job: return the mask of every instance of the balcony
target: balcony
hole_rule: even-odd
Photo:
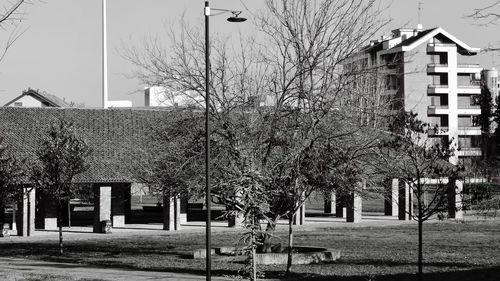
[[[480,115],[481,113],[481,109],[479,105],[458,105],[457,114],[460,115]]]
[[[437,136],[448,135],[449,131],[449,128],[447,127],[437,127],[431,126],[431,127],[428,131],[428,135],[431,136]]]
[[[479,65],[480,64],[458,64],[457,67],[457,73],[480,73],[482,69]]]
[[[477,126],[459,126],[458,129],[458,134],[461,135],[465,135],[469,136],[476,135],[481,135],[481,128]]]
[[[468,147],[464,148],[459,148],[456,152],[458,156],[481,156],[482,154],[481,148],[475,148]]]
[[[430,42],[427,46],[427,52],[430,53],[443,52],[447,52],[451,49],[457,48],[455,44],[431,43]]]
[[[446,104],[446,106],[438,105],[440,106],[434,105],[430,105],[432,106],[428,106],[428,115],[447,115],[449,112],[449,108]]]
[[[427,73],[445,73],[449,71],[448,66],[448,64],[443,64],[431,63],[427,65]]]
[[[448,94],[449,92],[449,86],[447,85],[439,85],[431,84],[429,85],[428,86],[427,93],[430,94]]]
[[[479,85],[458,85],[458,94],[481,94],[481,89]]]

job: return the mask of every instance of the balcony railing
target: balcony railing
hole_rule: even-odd
[[[432,105],[428,106],[428,115],[443,115],[448,114],[448,109],[450,108],[446,105]]]
[[[465,147],[459,147],[457,153],[458,156],[481,156],[482,154],[482,152],[481,148]]]
[[[444,94],[448,93],[449,89],[449,86],[447,85],[429,84],[431,85],[428,85],[427,93],[430,94]]]
[[[449,130],[449,128],[447,127],[436,127],[433,125],[429,125],[430,129],[428,130],[428,134],[432,136],[433,135],[443,135],[448,134]]]
[[[458,134],[461,135],[472,136],[476,136],[481,135],[481,128],[478,126],[459,126],[458,129]]]
[[[463,105],[459,104],[458,107],[458,109],[481,109],[480,105]]]
[[[464,64],[460,63],[456,66],[462,68],[478,68],[480,67],[479,64]]]
[[[482,129],[478,126],[459,126],[458,129],[461,130],[480,130]]]
[[[431,67],[448,67],[448,64],[442,64],[434,63],[430,63],[426,66]]]
[[[428,109],[449,109],[449,106],[447,105],[432,105],[428,106]]]

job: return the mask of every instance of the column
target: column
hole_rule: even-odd
[[[94,218],[93,233],[110,233],[111,229],[107,226],[108,227],[104,226],[104,222],[111,220],[111,190],[112,190],[111,186],[101,186],[97,184],[93,186],[94,192]]]
[[[188,196],[186,195],[181,195],[180,198],[180,224],[185,224],[187,223],[187,219],[188,201]]]
[[[398,209],[399,185],[399,180],[397,179],[392,179],[386,187],[385,201],[384,212],[386,216],[399,217],[398,213],[399,207]]]
[[[163,230],[181,230],[180,213],[180,209],[181,201],[179,196],[170,196],[168,192],[164,190],[163,195]]]
[[[346,197],[343,193],[342,191],[338,191],[337,189],[336,194],[336,205],[335,215],[337,218],[341,218],[345,217],[346,209]]]
[[[70,206],[70,201],[68,200],[64,200],[62,203],[61,218],[63,226],[70,226],[71,221]]]
[[[241,227],[244,220],[243,215],[244,214],[241,214],[239,210],[235,209],[232,210],[227,208],[232,208],[232,206],[227,206],[226,209],[228,211],[232,211],[229,213],[228,220],[228,227]],[[241,192],[236,192],[234,195],[234,199],[236,204],[241,204],[241,199],[242,195]]]
[[[361,221],[362,217],[362,202],[361,193],[362,191],[365,187],[366,182],[364,180],[359,182],[358,182],[353,192],[351,192],[348,196],[347,208],[346,217],[346,222],[350,222],[357,223]]]
[[[6,218],[5,213],[5,206],[1,198],[0,201],[0,237],[8,237],[10,234],[9,228],[4,230],[5,218]]]
[[[52,230],[58,230],[57,213],[57,203],[56,199],[55,199],[42,189],[36,192],[37,203],[36,201],[38,211],[36,215],[35,226],[37,229]]]
[[[243,223],[244,219],[242,214],[239,212],[233,212],[235,213],[231,213],[228,217],[228,227],[241,227]]]
[[[11,233],[17,232],[17,225],[16,221],[17,215],[17,202],[12,204],[12,223],[10,229],[13,232]]]
[[[399,181],[398,202],[398,216],[399,220],[411,220],[412,216],[413,209],[412,194],[412,190],[409,185],[405,182],[401,180]]]
[[[458,220],[463,219],[462,195],[463,187],[463,181],[455,178],[449,178],[447,193],[448,205],[448,214],[450,218],[453,218]]]
[[[326,191],[324,197],[324,213],[327,214],[331,214],[335,213],[336,205],[336,197],[334,192],[328,191]]]
[[[125,220],[125,224],[127,224],[131,223],[132,217],[131,205],[132,201],[132,184],[130,184],[124,188],[124,210]]]
[[[130,184],[126,183],[122,184],[116,184],[112,186],[111,191],[111,215],[112,223],[113,227],[124,227],[127,219],[127,213],[130,214],[130,195],[131,191]]]
[[[297,211],[294,217],[294,221],[293,224],[296,225],[304,225],[305,223],[305,213],[306,209],[305,202],[304,202]]]
[[[22,197],[20,198],[17,204],[18,210],[16,214],[17,234],[19,236],[29,236],[33,235],[35,228],[35,199],[36,201],[35,192],[35,188],[24,188]]]

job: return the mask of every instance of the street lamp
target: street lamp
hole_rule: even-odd
[[[211,198],[210,175],[210,129],[209,114],[210,98],[209,94],[210,80],[210,57],[209,24],[209,18],[211,15],[211,9],[209,5],[209,0],[205,0],[205,7],[204,11],[205,17],[205,80],[205,91],[206,89],[205,98],[205,183],[206,205],[207,212],[206,217],[206,280],[211,281]],[[228,12],[234,14],[226,20],[230,22],[243,22],[247,19],[239,17],[240,11],[234,11],[223,9],[212,9],[223,13]]]

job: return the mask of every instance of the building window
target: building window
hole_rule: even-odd
[[[21,102],[14,102],[14,106],[17,107],[22,107],[23,105],[23,103]]]

